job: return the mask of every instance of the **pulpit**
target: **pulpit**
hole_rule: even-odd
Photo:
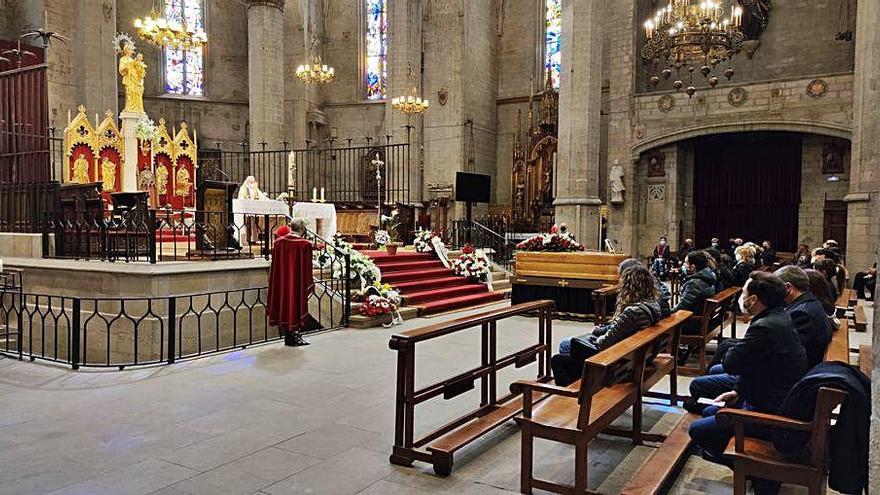
[[[205,180],[200,183],[197,189],[196,200],[196,222],[197,250],[211,250],[211,251],[232,249],[236,250],[240,249],[240,245],[229,232],[235,227],[231,217],[233,196],[239,184],[230,182],[209,180]]]
[[[60,187],[59,196],[60,211],[53,214],[53,229],[55,236],[56,257],[87,258],[98,257],[102,249],[100,226],[104,218],[104,206],[101,181],[82,184],[74,183],[64,184]]]

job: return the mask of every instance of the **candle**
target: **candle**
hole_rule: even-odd
[[[316,202],[317,198],[317,188],[315,187],[313,187],[312,201],[315,202]]]
[[[325,190],[323,186],[320,191],[320,198],[321,202],[324,202],[325,200]]]

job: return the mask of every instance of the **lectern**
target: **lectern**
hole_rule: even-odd
[[[214,250],[241,249],[240,245],[230,233],[230,230],[234,228],[234,223],[231,215],[232,211],[232,200],[238,184],[230,182],[209,180],[205,180],[198,185],[196,195],[196,212],[197,250]]]

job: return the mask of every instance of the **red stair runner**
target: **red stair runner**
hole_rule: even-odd
[[[400,292],[404,305],[418,307],[419,316],[475,306],[503,299],[503,294],[489,291],[485,284],[471,282],[465,277],[458,276],[450,269],[444,268],[441,262],[435,258],[433,254],[424,254],[409,252],[399,252],[395,255],[389,255],[383,251],[364,251],[366,255],[370,256],[381,271],[383,283],[389,283]]]

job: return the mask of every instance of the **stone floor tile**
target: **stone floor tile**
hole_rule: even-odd
[[[304,433],[278,445],[279,449],[302,454],[321,459],[328,459],[351,448],[382,437],[376,433],[340,425],[320,428]]]
[[[329,495],[349,495],[358,493],[388,475],[391,470],[391,466],[386,459],[378,457],[374,452],[355,447],[338,455],[268,487],[261,490],[270,495],[314,494]]]

